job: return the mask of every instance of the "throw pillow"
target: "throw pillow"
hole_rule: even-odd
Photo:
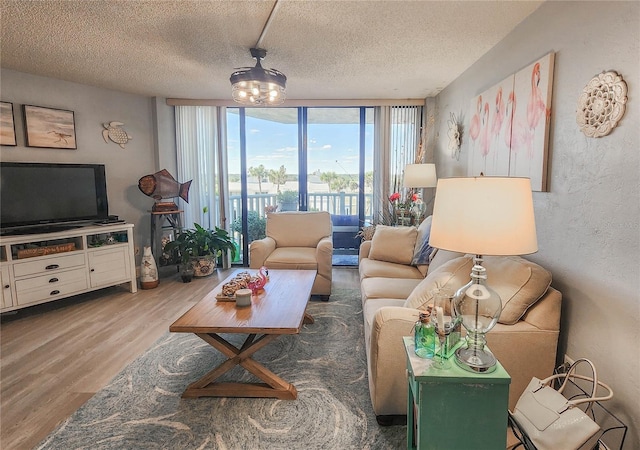
[[[533,304],[537,302],[546,292],[552,281],[551,273],[540,266],[519,256],[504,257],[488,256],[484,258],[484,265],[487,270],[488,285],[494,289],[501,297],[503,309],[500,316],[499,322],[505,324],[515,324]]]
[[[409,265],[413,257],[417,234],[417,229],[414,227],[394,227],[382,225],[377,225],[371,244],[369,255],[369,259],[377,260]]]
[[[454,292],[470,280],[470,275],[473,264],[473,258],[470,254],[446,262],[430,273],[416,286],[405,302],[404,306],[410,308],[424,310],[428,304],[433,303],[433,291],[440,288],[445,288]]]
[[[429,245],[429,241],[432,217],[430,216],[421,222],[417,230],[417,235],[414,253],[411,263],[413,265],[430,265],[431,259],[435,255],[434,248]]]
[[[488,285],[500,295],[503,308],[499,319],[500,323],[510,325],[517,323],[527,310],[544,295],[551,283],[551,273],[540,266],[521,257],[488,256],[484,258],[484,266],[487,272]],[[446,262],[431,272],[427,276],[413,291],[405,302],[405,307],[420,309],[424,309],[432,300],[434,289],[445,288],[455,291],[470,281],[471,270],[473,266],[473,256],[467,255]]]

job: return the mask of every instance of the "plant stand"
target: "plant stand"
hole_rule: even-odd
[[[170,235],[170,239],[174,239],[179,231],[182,229],[182,224],[181,215],[184,210],[176,210],[172,211],[150,211],[151,217],[151,242],[152,252],[158,267],[162,266],[179,265],[179,259],[169,260],[163,257],[163,246],[162,241],[164,237]]]

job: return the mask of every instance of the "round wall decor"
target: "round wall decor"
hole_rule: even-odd
[[[581,131],[588,137],[601,137],[609,134],[624,115],[627,99],[627,86],[621,75],[614,71],[608,71],[600,74],[591,79],[584,88],[578,100],[578,107],[576,119]]]

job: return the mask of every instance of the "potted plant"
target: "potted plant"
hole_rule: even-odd
[[[193,271],[193,276],[200,277],[207,276],[213,273],[216,266],[216,260],[218,256],[229,251],[232,258],[235,257],[236,249],[234,240],[229,235],[227,231],[216,227],[212,230],[203,228],[200,224],[194,223],[194,229],[186,229],[179,232],[174,241],[168,243],[165,248],[168,252],[177,249],[181,257],[183,268],[187,267],[191,267]]]
[[[248,211],[247,215],[248,231],[248,241],[249,243],[255,240],[264,238],[266,229],[266,218],[261,216],[257,211]],[[234,232],[241,233],[242,231],[242,216],[238,216],[232,223],[231,228]]]
[[[284,192],[278,192],[277,196],[277,200],[279,204],[280,211],[296,211],[298,207],[298,192],[289,190],[285,190]]]

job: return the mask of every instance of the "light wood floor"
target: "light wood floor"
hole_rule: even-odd
[[[115,287],[22,310],[14,315],[3,315],[0,327],[0,449],[31,449],[68,417],[168,330],[169,325],[227,276],[221,271],[218,275],[184,284],[175,276],[162,279],[158,288],[151,290],[140,290],[133,295],[123,287]],[[358,274],[356,268],[333,268],[333,287],[338,288],[358,287]]]

